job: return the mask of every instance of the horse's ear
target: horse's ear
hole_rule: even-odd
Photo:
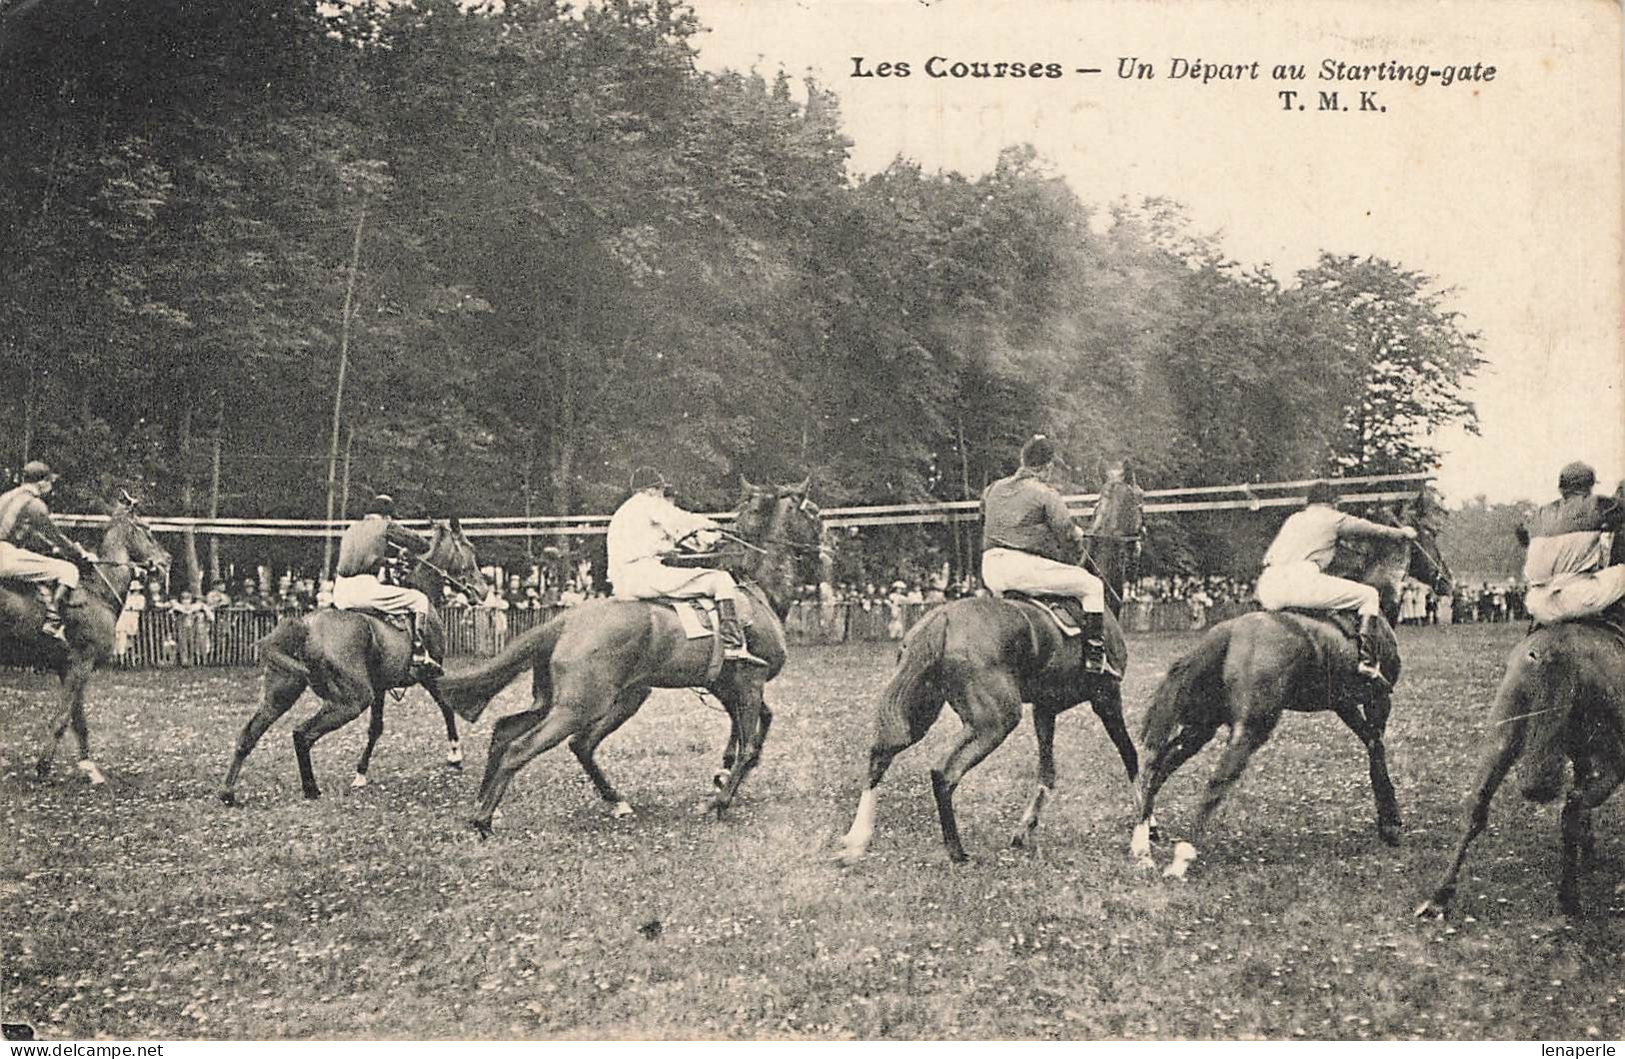
[[[789,487],[788,490],[791,494],[804,497],[807,493],[810,487],[811,481],[811,472],[800,482]]]
[[[450,530],[458,536],[463,536],[463,529],[459,518],[454,516],[449,519],[448,524]]]
[[[756,487],[741,473],[739,476],[741,495],[742,499],[750,497],[758,491]]]

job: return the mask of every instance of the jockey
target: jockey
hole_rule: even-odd
[[[36,553],[24,547],[39,539],[60,554],[71,554],[86,562],[95,562],[96,555],[67,537],[52,522],[44,497],[50,493],[58,476],[45,462],[29,461],[22,469],[22,484],[0,496],[0,578],[37,584],[45,607],[45,619],[40,633],[66,642],[61,615],[61,606],[67,594],[79,585],[80,571],[74,563]]]
[[[1357,645],[1359,675],[1377,683],[1385,683],[1376,657],[1375,623],[1381,620],[1380,596],[1376,587],[1323,573],[1333,559],[1338,538],[1361,537],[1391,540],[1414,540],[1418,534],[1412,527],[1390,527],[1337,511],[1339,496],[1330,481],[1319,481],[1310,486],[1306,499],[1307,507],[1287,518],[1265,554],[1256,592],[1259,603],[1267,610],[1276,611],[1289,607],[1337,610],[1356,609],[1360,617]]]
[[[682,599],[709,596],[716,600],[719,630],[726,659],[753,665],[768,665],[749,651],[736,608],[739,590],[732,576],[723,570],[666,566],[661,560],[687,538],[699,536],[702,546],[713,542],[720,528],[713,520],[681,510],[668,497],[668,486],[663,476],[650,468],[640,468],[632,475],[632,495],[619,507],[610,520],[607,531],[608,573],[616,598],[637,600],[664,597]]]
[[[416,678],[422,680],[442,675],[443,669],[426,648],[423,633],[430,614],[430,600],[418,589],[388,583],[380,574],[391,565],[391,547],[417,554],[426,554],[431,547],[427,539],[393,522],[394,501],[388,494],[379,494],[369,504],[364,518],[347,529],[342,537],[332,596],[336,609],[375,608],[390,614],[408,615],[413,654],[411,662]]]
[[[1011,590],[1032,594],[1075,595],[1083,607],[1084,669],[1094,674],[1104,671],[1104,587],[1101,579],[1061,558],[1085,539],[1085,532],[1075,524],[1060,494],[1048,482],[1055,455],[1053,444],[1043,435],[1036,435],[1022,447],[1020,468],[1012,475],[990,484],[982,496],[983,535],[982,578],[988,589],[998,595]]]
[[[1540,508],[1516,531],[1519,541],[1528,547],[1523,573],[1528,586],[1525,603],[1530,616],[1539,622],[1548,623],[1598,614],[1625,596],[1625,565],[1609,565],[1603,534],[1620,530],[1625,511],[1618,499],[1592,495],[1596,472],[1587,464],[1575,462],[1563,468],[1558,479],[1561,499]]]

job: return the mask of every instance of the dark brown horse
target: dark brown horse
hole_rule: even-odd
[[[1252,612],[1213,626],[1190,653],[1172,665],[1154,697],[1143,724],[1141,745],[1149,760],[1139,780],[1139,819],[1130,845],[1134,858],[1145,868],[1155,867],[1150,851],[1155,795],[1172,773],[1210,741],[1221,725],[1230,728],[1228,743],[1208,783],[1189,839],[1178,843],[1166,876],[1183,878],[1220,803],[1286,711],[1333,711],[1361,740],[1367,749],[1380,837],[1389,844],[1399,843],[1400,812],[1387,768],[1384,734],[1401,663],[1391,628],[1382,625],[1385,689],[1355,677],[1355,650],[1348,636],[1326,621],[1299,612]],[[1390,625],[1397,619],[1398,590],[1407,574],[1448,591],[1449,571],[1437,548],[1437,506],[1425,493],[1396,515],[1377,512],[1376,519],[1415,527],[1417,540],[1341,543],[1330,573],[1377,587]]]
[[[1464,811],[1463,832],[1454,857],[1428,901],[1417,909],[1417,916],[1446,916],[1455,896],[1459,874],[1470,845],[1486,827],[1492,798],[1520,755],[1529,755],[1523,773],[1522,794],[1533,802],[1551,802],[1561,792],[1565,762],[1572,762],[1572,783],[1561,814],[1562,851],[1558,893],[1561,910],[1570,915],[1579,913],[1578,871],[1582,858],[1591,859],[1590,811],[1610,797],[1625,778],[1625,638],[1619,630],[1599,623],[1570,621],[1538,628],[1512,648],[1494,703],[1493,718],[1483,739],[1482,761]],[[1625,533],[1616,533],[1611,563],[1625,563]]]
[[[32,586],[8,582],[0,583],[0,663],[45,668],[58,675],[61,685],[60,707],[48,720],[36,769],[41,779],[49,772],[60,738],[71,723],[79,745],[78,768],[94,786],[106,781],[91,756],[84,698],[91,672],[111,654],[116,621],[133,576],[141,566],[155,568],[167,580],[170,556],[135,513],[135,502],[127,496],[115,505],[97,552],[98,560],[82,577],[80,587],[69,597],[63,614],[67,642],[39,634],[45,607]]]
[[[1021,847],[1030,842],[1043,805],[1055,787],[1054,734],[1057,715],[1088,700],[1118,752],[1131,785],[1138,772],[1137,755],[1122,715],[1121,680],[1128,654],[1119,623],[1127,555],[1139,539],[1139,491],[1119,480],[1108,484],[1097,505],[1087,565],[1115,579],[1106,581],[1107,612],[1104,627],[1108,672],[1093,675],[1082,669],[1082,637],[1065,637],[1043,610],[1032,604],[987,597],[958,600],[933,609],[906,634],[897,670],[880,700],[865,786],[852,824],[836,855],[851,864],[863,856],[874,834],[877,788],[895,757],[924,737],[947,702],[963,722],[959,739],[931,778],[943,838],[951,861],[966,861],[951,797],[963,777],[1004,741],[1020,722],[1023,702],[1031,702],[1038,747],[1038,785],[1010,842]]]
[[[235,788],[244,762],[268,728],[286,713],[309,686],[323,701],[322,709],[294,730],[293,739],[303,792],[309,800],[321,796],[309,758],[312,746],[323,736],[345,725],[370,708],[371,718],[367,742],[358,762],[352,786],[366,786],[371,755],[383,730],[384,695],[391,689],[409,687],[418,681],[410,674],[411,641],[406,630],[359,612],[327,608],[283,621],[259,643],[262,660],[262,704],[243,728],[219,796],[227,805],[236,804]],[[447,580],[463,584],[480,599],[489,590],[471,545],[455,519],[435,523],[428,553],[411,559],[406,583],[429,596],[432,609],[424,637],[431,647],[445,642],[438,606]],[[444,716],[455,763],[460,765],[455,722],[451,709],[432,681],[424,685]]]
[[[584,602],[513,640],[503,652],[470,670],[441,678],[441,692],[466,720],[477,720],[490,700],[524,669],[533,669],[533,708],[503,718],[494,725],[473,828],[483,837],[490,835],[493,816],[513,775],[539,754],[566,740],[600,796],[616,816],[629,816],[633,809],[607,779],[593,757],[600,742],[634,715],[654,687],[705,687],[726,707],[732,727],[724,765],[729,773],[706,808],[720,815],[733,799],[745,775],[758,763],[772,715],[763,699],[763,688],[783,667],[787,650],[782,621],[793,599],[801,559],[819,554],[824,547],[819,509],[806,497],[807,481],[787,488],[758,488],[746,482],[733,533],[748,546],[740,571],[749,649],[768,666],[724,664],[715,679],[706,682],[713,640],[688,638],[671,607],[645,601],[607,599]]]

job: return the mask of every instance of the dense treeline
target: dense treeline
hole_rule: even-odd
[[[51,23],[48,4],[15,31],[0,77],[0,342],[5,468],[41,455],[67,473],[61,507],[90,506],[117,485],[139,483],[164,511],[306,517],[322,513],[341,355],[345,374],[338,448],[350,455],[350,496],[388,486],[414,514],[604,511],[639,463],[663,467],[695,506],[722,505],[737,477],[792,479],[811,472],[829,502],[960,499],[1008,469],[1021,439],[1039,429],[1059,438],[1076,487],[1097,485],[1103,460],[1131,456],[1143,485],[1264,480],[1330,471],[1377,473],[1431,467],[1430,431],[1474,418],[1460,390],[1479,353],[1432,278],[1377,258],[1328,255],[1289,281],[1229,262],[1166,201],[1092,207],[1026,147],[1010,146],[986,175],[929,172],[905,158],[862,180],[851,175],[836,100],[817,83],[696,68],[693,14],[670,0],[614,0],[581,8],[511,0],[498,11],[311,4],[308,0],[98,5],[74,25]],[[1183,555],[1234,527],[1191,522],[1163,535]]]

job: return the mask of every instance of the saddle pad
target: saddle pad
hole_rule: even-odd
[[[380,620],[389,625],[402,631],[409,631],[408,617],[404,614],[391,614],[375,608],[354,608],[351,612]]]
[[[713,616],[715,605],[709,598],[699,597],[692,599],[674,599],[664,598],[656,601],[673,609],[686,637],[691,640],[705,638],[714,635],[715,620]]]
[[[1013,591],[1006,591],[1002,597],[1007,600],[1032,604],[1044,610],[1055,622],[1064,637],[1070,638],[1082,635],[1082,629],[1078,619],[1071,611],[1072,606],[1082,608],[1073,597],[1043,596],[1030,596],[1024,593]]]
[[[1336,628],[1347,638],[1351,640],[1358,635],[1360,621],[1358,613],[1353,611],[1336,611],[1320,609],[1288,607],[1282,609],[1282,613],[1290,613],[1328,624]]]

